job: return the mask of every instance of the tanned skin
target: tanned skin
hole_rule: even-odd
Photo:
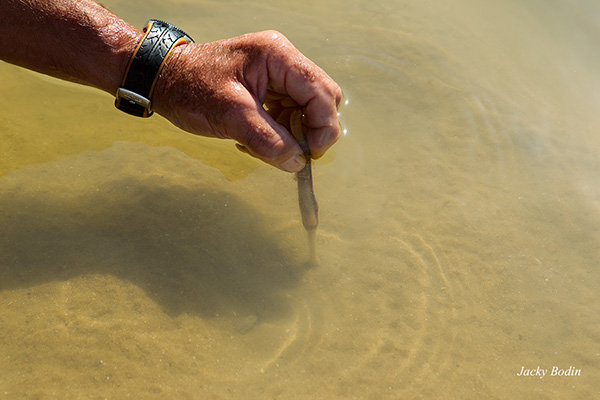
[[[302,151],[286,127],[275,121],[289,109],[303,107],[303,127],[313,158],[319,158],[340,136],[337,108],[342,98],[341,89],[326,73],[302,54],[278,31],[264,31],[215,42],[200,44],[191,43],[175,47],[168,59],[158,80],[152,99],[153,109],[179,127],[194,134],[235,140],[244,151],[282,170],[296,172],[303,168],[305,161]],[[122,80],[128,63],[143,33],[93,0],[0,0],[0,59],[45,74],[95,87],[114,95]],[[268,101],[281,104],[268,112],[261,106]]]

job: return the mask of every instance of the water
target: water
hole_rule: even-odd
[[[599,274],[600,204],[599,71],[600,6],[590,1],[341,2],[150,1],[110,2],[103,4],[139,27],[153,16],[181,25],[197,41],[208,41],[268,28],[279,29],[341,84],[347,102],[340,111],[347,134],[314,168],[315,189],[321,212],[317,237],[319,266],[311,269],[292,176],[263,165],[236,151],[232,143],[194,137],[180,132],[158,117],[143,122],[113,110],[111,96],[1,64],[0,169],[0,398],[216,398],[347,399],[418,398],[577,399],[598,397],[600,372],[600,278]],[[549,369],[544,378],[518,376],[523,367],[534,369]],[[549,376],[553,367],[567,370],[572,365],[580,376]]]

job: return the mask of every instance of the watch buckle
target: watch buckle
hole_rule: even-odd
[[[132,91],[124,88],[118,88],[116,95],[116,97],[126,100],[133,104],[136,104],[146,109],[150,110],[151,104],[151,100]]]

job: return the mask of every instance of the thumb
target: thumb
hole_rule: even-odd
[[[301,149],[297,142],[284,126],[278,123],[256,102],[253,107],[248,107],[241,111],[233,114],[234,118],[229,120],[231,137],[240,143],[241,150],[271,165],[288,172],[299,172],[305,165],[305,158]]]

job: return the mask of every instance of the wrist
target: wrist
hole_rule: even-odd
[[[157,113],[168,117],[169,104],[169,99],[172,99],[177,96],[177,93],[173,93],[173,86],[180,69],[181,56],[187,46],[178,46],[172,49],[171,53],[166,61],[162,70],[157,79],[152,101],[154,110]]]
[[[118,21],[103,32],[104,39],[107,44],[107,58],[101,68],[98,66],[91,79],[97,81],[91,84],[113,95],[114,95],[122,83],[123,77],[126,72],[130,61],[139,43],[144,36],[144,33],[123,21]]]
[[[75,7],[65,12],[65,24],[79,26],[75,29],[71,28],[76,37],[65,38],[61,41],[68,44],[74,49],[67,49],[77,58],[72,61],[73,71],[67,71],[71,79],[93,86],[110,93],[114,94],[120,83],[129,61],[137,45],[143,36],[143,32],[128,23],[94,1],[87,0],[74,3]],[[69,26],[61,27],[55,29],[68,34]]]
[[[172,53],[179,45],[193,42],[192,38],[176,26],[160,20],[149,20],[144,30],[144,35],[131,56],[122,81],[116,92],[115,106],[122,111],[140,117],[149,117],[153,114],[152,100],[156,85],[165,64]]]

